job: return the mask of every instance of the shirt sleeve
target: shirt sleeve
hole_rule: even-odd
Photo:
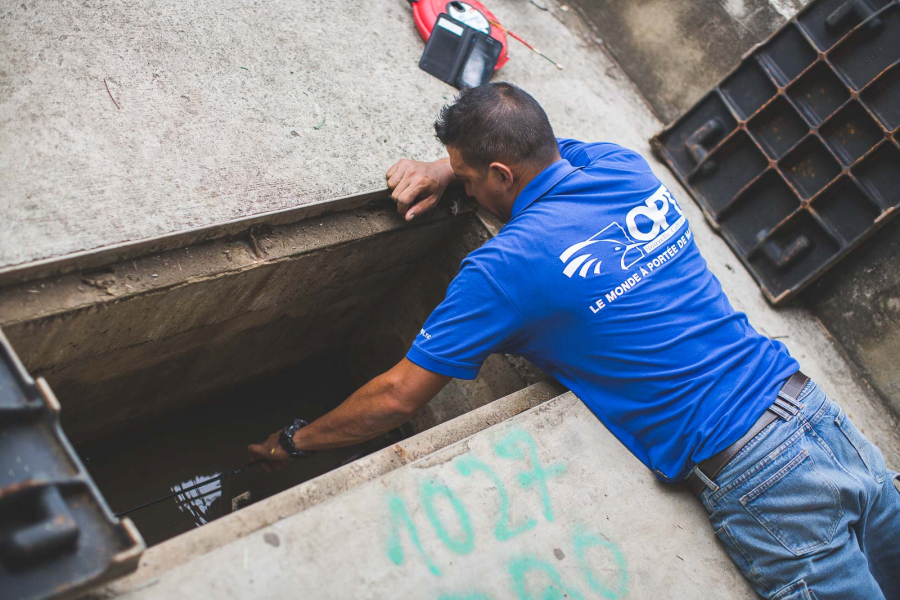
[[[474,262],[467,260],[448,288],[444,301],[433,311],[420,331],[407,354],[408,359],[419,366],[433,372],[460,379],[474,379],[488,356],[499,351],[511,351],[524,331],[524,320],[494,279],[483,267]]]
[[[610,158],[617,155],[630,155],[635,153],[616,144],[603,142],[587,143],[572,139],[562,138],[557,138],[561,158],[565,159],[572,165],[576,167],[588,167],[598,161]]]

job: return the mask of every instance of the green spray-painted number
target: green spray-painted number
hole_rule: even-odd
[[[520,600],[584,600],[584,596],[578,591],[565,586],[559,573],[554,565],[532,557],[523,557],[510,562],[509,571],[513,581],[513,586],[516,596]],[[538,572],[535,574],[542,574],[549,578],[549,583],[537,594],[530,593],[531,586],[529,584],[527,575],[531,572]],[[533,583],[536,575],[531,578]]]
[[[517,527],[511,527],[510,508],[510,499],[502,480],[487,464],[472,456],[468,455],[458,458],[455,462],[457,471],[464,476],[469,477],[476,471],[481,472],[495,485],[499,498],[499,515],[495,530],[495,538],[500,541],[505,541],[536,526],[536,521],[530,518]]]
[[[408,535],[414,546],[425,562],[430,572],[436,576],[440,576],[441,572],[428,556],[422,545],[414,522],[401,498],[394,494],[390,494],[388,501],[391,520],[391,530],[387,545],[388,558],[396,565],[401,565],[404,561],[404,552],[400,537],[401,527],[405,527]]]
[[[514,429],[495,444],[494,449],[497,455],[503,458],[522,460],[527,458],[531,463],[532,467],[531,471],[519,473],[519,484],[525,488],[534,487],[539,491],[544,507],[544,515],[548,522],[552,522],[554,518],[552,506],[547,483],[550,478],[562,475],[565,471],[565,465],[559,463],[543,468],[538,458],[537,445],[529,433],[521,429]]]
[[[609,600],[615,600],[622,597],[627,593],[628,581],[627,565],[623,554],[617,545],[612,541],[595,534],[579,531],[575,534],[573,542],[575,557],[591,589]],[[609,586],[599,580],[587,560],[586,553],[589,548],[602,548],[608,551],[612,556],[618,571],[618,580],[614,587]]]
[[[421,490],[422,505],[439,538],[450,549],[458,554],[464,555],[472,551],[474,547],[474,529],[468,514],[462,503],[452,490],[440,481],[427,478],[423,483]],[[462,533],[461,539],[456,539],[448,532],[434,506],[434,499],[439,496],[443,496],[449,501],[457,515]]]

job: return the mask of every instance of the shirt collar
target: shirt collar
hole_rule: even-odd
[[[511,212],[511,220],[531,204],[545,194],[566,177],[570,174],[582,168],[572,166],[566,159],[560,159],[548,166],[530,181],[520,193],[514,202]]]

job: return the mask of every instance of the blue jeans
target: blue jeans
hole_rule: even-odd
[[[900,600],[900,494],[893,483],[898,474],[887,470],[881,452],[863,436],[838,405],[828,399],[815,383],[809,382],[799,396],[803,409],[788,421],[777,419],[751,440],[714,479],[718,489],[706,488],[700,495],[718,539],[723,543],[729,555],[761,596],[777,600],[876,599]]]

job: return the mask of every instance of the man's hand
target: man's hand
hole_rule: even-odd
[[[416,216],[432,209],[437,203],[447,187],[454,179],[454,175],[448,159],[443,159],[433,162],[420,162],[407,159],[401,159],[386,172],[387,185],[391,190],[391,197],[397,204],[398,212],[406,217],[406,221],[412,221]]]
[[[290,457],[282,447],[279,441],[280,431],[271,434],[263,443],[248,445],[248,454],[251,461],[263,460],[261,467],[267,473],[283,468]]]

